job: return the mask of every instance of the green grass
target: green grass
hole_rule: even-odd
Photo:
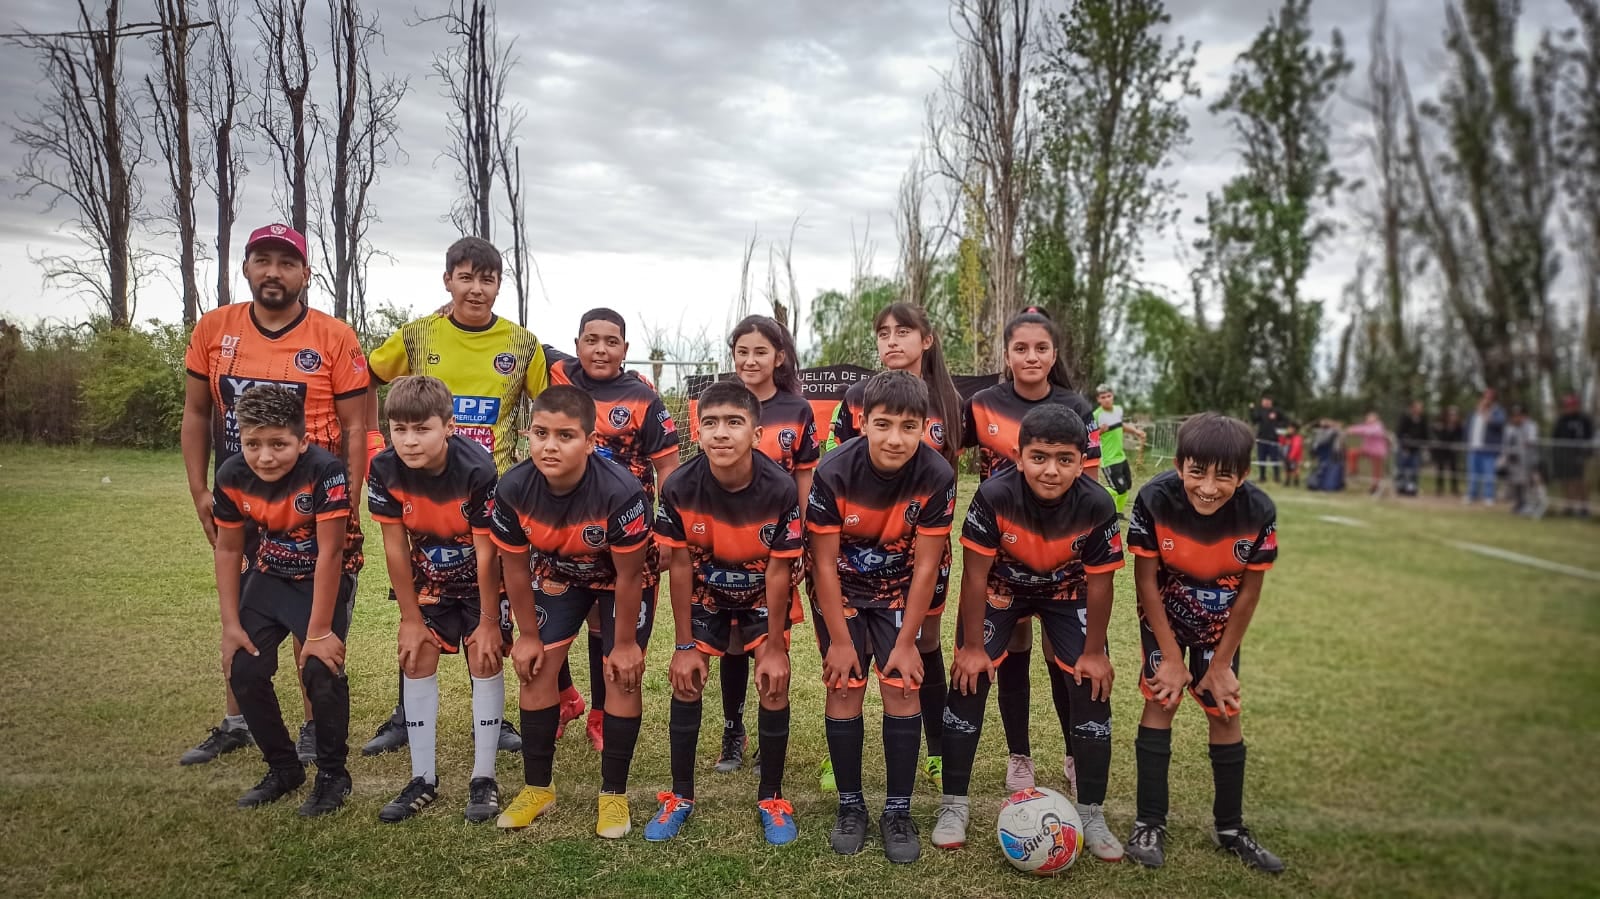
[[[592,837],[598,761],[574,728],[557,753],[558,811],[520,835],[461,823],[470,751],[466,673],[459,661],[445,660],[440,762],[446,798],[416,822],[384,827],[374,815],[410,776],[404,754],[352,761],[357,790],[349,808],[330,821],[301,822],[290,803],[252,813],[234,810],[233,799],[260,776],[260,756],[243,751],[201,768],[179,769],[175,759],[221,714],[212,567],[174,455],[0,446],[0,561],[7,632],[0,670],[0,887],[3,895],[402,895],[450,891],[509,896],[764,894],[935,896],[1063,895],[1166,896],[1527,896],[1591,894],[1600,879],[1600,781],[1591,772],[1600,741],[1600,584],[1466,553],[1441,541],[1457,538],[1599,570],[1595,527],[1572,522],[1526,523],[1499,512],[1294,494],[1279,496],[1282,553],[1243,653],[1249,771],[1245,813],[1260,837],[1291,864],[1281,879],[1252,874],[1211,849],[1206,835],[1211,793],[1203,717],[1189,704],[1175,728],[1169,865],[1158,873],[1086,859],[1049,887],[1011,872],[990,840],[1005,760],[997,714],[989,714],[975,779],[974,844],[954,855],[927,849],[919,866],[891,870],[874,843],[860,857],[836,858],[826,846],[833,799],[818,793],[813,772],[824,751],[817,658],[809,638],[796,640],[794,719],[787,792],[798,808],[802,839],[784,850],[762,846],[753,818],[753,775],[700,776],[700,806],[682,838],[667,846]],[[384,601],[381,556],[370,552],[351,642],[353,742],[364,740],[393,703],[395,607]],[[1116,733],[1108,813],[1115,830],[1125,836],[1133,806],[1136,635],[1131,574],[1121,575],[1113,625]],[[631,782],[636,829],[668,781],[665,672],[671,625],[663,620],[650,653],[645,724]],[[1035,685],[1034,750],[1045,784],[1059,784],[1060,743],[1042,676]],[[867,791],[882,800],[881,745],[869,710]],[[914,808],[926,839],[937,797],[921,784]],[[519,761],[500,756],[501,784],[520,784]],[[701,739],[703,766],[715,755],[714,724]],[[1325,514],[1363,520],[1365,528],[1323,521]],[[297,692],[285,681],[280,694],[297,707]]]

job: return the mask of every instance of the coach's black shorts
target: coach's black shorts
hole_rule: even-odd
[[[719,609],[712,610],[697,602],[691,605],[691,622],[694,641],[702,653],[714,656],[724,656],[736,645],[746,654],[766,641],[769,635],[769,617],[767,608]],[[784,611],[784,629],[786,633],[793,624],[787,607]]]
[[[984,625],[984,648],[990,659],[998,662],[1007,655],[1007,647],[1016,624],[1024,618],[1037,617],[1047,638],[1046,643],[1056,664],[1065,671],[1072,673],[1085,644],[1087,603],[1062,600],[998,597],[991,593],[985,608]],[[963,634],[958,626],[955,645],[959,649],[964,645]]]
[[[873,671],[883,685],[906,686],[898,671],[889,671],[884,668],[903,628],[904,611],[900,609],[876,608],[855,608],[847,605],[844,610],[851,640],[855,649],[862,678],[850,678],[849,687],[861,687],[867,684],[866,672]],[[813,603],[812,612],[820,653],[825,658],[832,642],[824,618]]]
[[[1215,646],[1186,645],[1180,641],[1179,648],[1186,655],[1191,678],[1189,692],[1209,716],[1222,717],[1221,706],[1208,691],[1201,693],[1194,688],[1208,671],[1214,652]],[[1149,684],[1162,660],[1162,652],[1152,631],[1141,617],[1140,628],[1143,662],[1140,675],[1140,689],[1146,700],[1154,700],[1155,696]],[[1231,667],[1236,678],[1239,672],[1241,650],[1235,652]]]
[[[241,626],[257,649],[264,652],[274,649],[290,634],[304,643],[312,609],[313,583],[311,579],[294,581],[257,571],[242,580],[239,614]],[[341,574],[331,628],[341,641],[346,638],[351,622],[357,580],[355,574]]]
[[[608,590],[594,590],[547,579],[536,579],[533,586],[540,640],[548,647],[563,646],[571,643],[584,629],[590,610],[599,606],[602,656],[608,656],[615,644],[616,618],[615,592]],[[643,589],[638,619],[633,623],[637,643],[641,650],[646,649],[652,629],[655,613],[657,586]]]
[[[1111,491],[1116,494],[1123,494],[1130,491],[1132,484],[1132,478],[1130,466],[1126,460],[1102,466],[1103,475]]]

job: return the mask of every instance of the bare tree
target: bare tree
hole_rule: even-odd
[[[164,29],[153,40],[160,64],[158,74],[144,77],[156,142],[166,163],[170,194],[166,215],[177,232],[179,249],[178,258],[184,324],[191,325],[198,319],[200,302],[197,274],[197,250],[195,205],[196,183],[190,122],[191,104],[190,64],[193,40],[190,29],[193,0],[156,0],[158,18]]]
[[[399,153],[397,109],[409,87],[405,79],[385,75],[374,79],[370,51],[382,41],[377,14],[367,17],[357,0],[328,0],[331,34],[331,62],[334,98],[331,141],[323,140],[327,158],[329,227],[320,230],[335,316],[365,327],[365,269],[374,254],[365,237],[376,215],[368,194],[380,171]]]
[[[238,14],[238,0],[209,0],[207,12],[216,25],[207,42],[200,76],[195,82],[199,96],[198,111],[206,130],[209,148],[208,159],[202,167],[202,176],[216,201],[216,304],[222,306],[231,302],[230,285],[234,276],[231,263],[231,232],[238,215],[239,187],[247,169],[242,138],[248,136],[251,121],[249,78],[234,42],[235,26]]]
[[[440,22],[457,43],[435,56],[433,67],[453,108],[447,127],[450,140],[444,154],[456,163],[458,180],[464,190],[449,216],[461,233],[492,240],[492,201],[495,174],[506,174],[506,156],[522,114],[505,110],[504,100],[508,79],[518,60],[513,52],[515,40],[500,44],[493,4],[483,0],[453,0],[446,14],[421,20],[425,23]]]
[[[513,145],[509,139],[502,139],[499,155],[501,180],[507,204],[506,219],[511,231],[511,245],[505,266],[514,290],[519,325],[527,326],[530,294],[530,268],[536,268],[528,245],[527,228],[526,196],[520,163],[520,148]]]
[[[263,85],[256,121],[261,135],[267,140],[277,167],[280,207],[286,214],[291,226],[305,235],[309,230],[309,190],[312,154],[320,126],[310,98],[310,83],[317,61],[307,42],[306,21],[307,0],[254,0],[255,18],[261,41]]]
[[[991,334],[1020,307],[1024,286],[1024,257],[1027,223],[1024,211],[1037,136],[1024,82],[1033,66],[1031,30],[1034,23],[1032,0],[955,0],[950,18],[960,47],[955,69],[944,77],[941,89],[942,110],[930,117],[930,144],[940,175],[966,188],[968,198],[981,200],[988,295],[979,321],[973,323],[978,334]],[[1000,361],[999,341],[986,352],[993,364]]]
[[[15,175],[24,186],[23,196],[43,194],[51,211],[63,203],[69,208],[69,225],[88,250],[87,256],[49,255],[38,257],[48,281],[91,294],[117,328],[130,325],[135,292],[134,253],[130,237],[142,196],[137,171],[143,157],[142,126],[124,84],[120,38],[151,33],[149,27],[137,32],[124,28],[120,0],[108,0],[98,15],[78,0],[77,32],[51,35],[25,32],[9,40],[39,56],[45,93],[36,109],[17,115],[14,139],[26,152]]]
[[[1567,225],[1569,249],[1580,262],[1580,286],[1584,324],[1585,367],[1572,381],[1589,385],[1591,406],[1600,405],[1600,391],[1593,388],[1600,379],[1600,0],[1567,0],[1579,24],[1562,42],[1559,84],[1560,106],[1568,112],[1556,120],[1558,159],[1570,209]]]
[[[942,210],[942,221],[932,225],[925,219],[924,207],[927,197],[927,183],[931,175],[926,166],[926,152],[922,151],[913,160],[900,184],[896,214],[896,228],[900,251],[898,280],[903,283],[903,296],[906,301],[925,307],[929,305],[934,269],[951,231],[951,221],[957,206],[953,204]]]

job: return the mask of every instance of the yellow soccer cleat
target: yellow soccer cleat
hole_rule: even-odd
[[[552,785],[545,787],[525,786],[507,808],[497,817],[496,826],[502,829],[519,829],[527,827],[536,819],[550,810],[555,803],[556,796]]]
[[[601,793],[598,800],[598,814],[596,832],[599,837],[609,839],[621,839],[631,831],[630,811],[625,794]]]

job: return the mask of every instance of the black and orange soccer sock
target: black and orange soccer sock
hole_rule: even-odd
[[[746,654],[721,656],[720,664],[721,685],[720,685],[725,731],[737,731],[743,729],[743,718],[750,674],[750,656]]]
[[[1065,741],[1065,753],[1070,756],[1074,755],[1073,735],[1072,698],[1074,689],[1082,689],[1072,682],[1072,677],[1046,653],[1045,662],[1048,673],[1053,707]],[[1086,697],[1090,694],[1085,691],[1082,695]]]
[[[605,678],[603,639],[598,633],[590,632],[588,636],[588,655],[590,678],[590,697],[589,708],[596,710],[605,710],[607,691]]]
[[[1031,700],[1030,674],[1031,648],[1010,653],[997,667],[997,703],[1009,754],[1031,756],[1031,747],[1029,733],[1029,707]]]
[[[629,772],[639,734],[641,717],[622,717],[605,712],[603,722],[603,749],[601,761],[601,792],[606,793],[625,794],[627,787]]]
[[[527,786],[548,787],[552,784],[553,766],[556,744],[556,730],[559,719],[559,705],[553,705],[543,709],[519,711],[523,743],[524,782]]]
[[[930,651],[920,653],[923,669],[923,680],[920,691],[922,724],[927,746],[927,754],[930,758],[943,756],[943,739],[945,730],[943,716],[947,695],[947,685],[944,656],[942,645]]]
[[[861,714],[849,719],[825,718],[825,732],[841,808],[866,806],[862,790],[862,762],[864,735],[864,722]]]
[[[911,798],[915,785],[922,731],[921,712],[908,716],[894,716],[884,712],[882,722],[882,737],[886,767],[886,791],[885,812],[910,812]]]
[[[1212,768],[1215,792],[1213,808],[1215,827],[1218,831],[1236,831],[1243,826],[1242,811],[1246,757],[1246,747],[1244,741],[1230,744],[1209,744],[1209,754]]]
[[[760,707],[758,711],[758,745],[761,759],[758,801],[780,797],[790,734],[791,708],[787,705],[775,710]]]
[[[1135,742],[1136,768],[1136,821],[1144,824],[1165,826],[1169,809],[1168,776],[1171,754],[1171,730],[1148,727],[1140,724]]]
[[[943,770],[943,794],[954,796],[965,796],[969,794],[972,769],[979,740],[990,687],[989,678],[985,675],[980,677],[978,690],[970,695],[954,690],[948,692],[947,708],[949,719],[944,741]]]
[[[675,696],[671,699],[669,721],[669,741],[672,788],[675,794],[686,799],[694,799],[695,779],[694,775],[696,750],[702,719],[703,703],[699,698],[691,702],[680,700]]]

